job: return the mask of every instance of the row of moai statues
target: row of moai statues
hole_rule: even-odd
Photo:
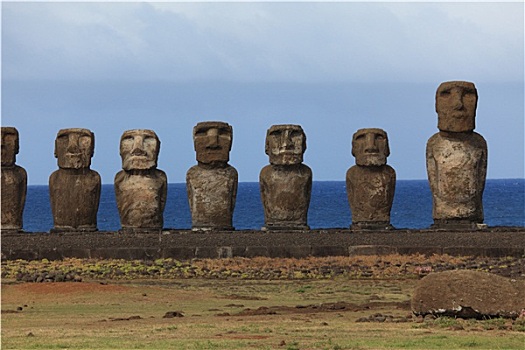
[[[433,228],[474,228],[483,223],[482,197],[485,183],[487,163],[487,146],[483,137],[474,131],[478,96],[474,83],[453,81],[440,84],[436,94],[436,108],[439,131],[428,140],[426,152],[427,171],[433,200]],[[312,186],[312,170],[302,162],[306,147],[306,136],[300,125],[272,125],[267,131],[265,148],[270,164],[261,169],[259,182],[265,222],[261,230],[308,230],[307,218]],[[223,122],[200,122],[193,128],[193,135],[197,164],[187,171],[186,182],[193,230],[234,230],[232,219],[236,200],[238,177],[236,169],[228,164],[233,137],[232,126]],[[120,153],[122,160],[122,170],[115,175],[114,185],[122,232],[159,232],[163,227],[163,216],[167,195],[167,175],[156,166],[160,149],[160,140],[153,130],[137,129],[125,131],[120,139]],[[58,160],[59,169],[51,174],[49,181],[50,199],[54,222],[51,232],[96,231],[101,182],[99,174],[89,168],[94,151],[94,133],[86,129],[64,129],[59,131],[55,143],[55,156]],[[390,153],[387,132],[377,128],[359,129],[352,137],[352,151],[356,164],[347,171],[346,178],[347,193],[352,215],[352,230],[393,230],[389,220],[395,191],[396,174],[393,168],[386,164]],[[18,231],[22,230],[22,214],[25,202],[27,178],[25,170],[14,164],[18,150],[18,133],[15,128],[2,126],[2,231]]]

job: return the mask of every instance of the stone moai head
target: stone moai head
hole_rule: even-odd
[[[448,132],[470,132],[474,130],[475,126],[475,120],[478,97],[477,91],[475,86],[472,82],[458,81],[451,81],[440,84],[436,92],[436,111],[438,115],[438,130]]]
[[[9,167],[14,165],[16,161],[16,156],[19,152],[19,134],[16,128],[12,127],[1,127],[1,166]]]
[[[154,130],[142,129],[126,130],[121,137],[120,142],[120,155],[122,159],[122,168],[127,171],[134,170],[146,170],[156,168],[160,149],[160,141]]]
[[[193,129],[194,148],[196,152],[196,159],[199,163],[208,164],[226,164],[229,160],[229,153],[232,147],[233,133],[232,126],[225,122],[213,121],[207,122],[199,122]]]
[[[284,125],[274,125],[269,128],[266,135],[265,152],[269,157],[270,163],[274,165],[291,165],[303,163],[303,155],[306,150],[306,136],[301,126],[297,125],[286,124]]]
[[[55,142],[55,150],[54,154],[58,161],[59,168],[68,169],[74,169],[89,168],[91,164],[91,159],[94,153],[95,140],[93,132],[87,129],[79,128],[71,128],[67,129],[61,129],[58,133]]]
[[[386,164],[388,157],[390,153],[387,134],[384,130],[377,128],[366,128],[364,129],[360,129],[353,135],[352,144],[352,154],[355,158],[357,166],[381,166]]]

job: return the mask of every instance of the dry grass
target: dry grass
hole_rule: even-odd
[[[410,311],[398,307],[407,299],[416,281],[339,280],[305,281],[244,281],[232,280],[214,281],[194,279],[182,281],[163,281],[135,283],[125,282],[103,285],[98,282],[36,284],[32,283],[3,285],[2,309],[13,309],[21,305],[23,311],[2,314],[2,349],[9,349],[286,349],[371,349],[394,348],[428,349],[435,348],[521,349],[524,334],[505,327],[484,327],[482,322],[478,321],[460,329],[453,322],[357,323],[356,319],[379,313],[399,317],[406,316]],[[372,309],[349,310],[306,309],[295,306],[318,305],[342,300],[359,305],[376,301]],[[241,311],[248,309],[253,310],[273,306],[276,312],[249,316]],[[167,311],[182,311],[184,318],[162,318]]]
[[[64,261],[6,262],[2,267],[2,349],[468,349],[524,349],[525,327],[520,320],[514,323],[503,320],[484,321],[440,320],[421,322],[355,322],[360,318],[381,314],[391,320],[404,320],[409,314],[408,301],[420,275],[442,268],[497,268],[513,266],[517,272],[523,262],[519,259],[505,259],[489,260],[443,256],[390,256],[339,257],[300,259],[273,259],[263,258],[178,261],[167,259],[150,262],[111,260],[105,261],[70,259]],[[43,272],[68,271],[79,274],[84,280],[79,283],[27,283],[14,281],[17,275]],[[162,318],[169,311],[181,311],[185,317]],[[322,307],[341,304],[348,307]],[[121,279],[109,279],[113,274]],[[257,275],[271,278],[256,279]]]
[[[57,281],[70,280],[76,276],[84,278],[117,280],[143,278],[170,278],[253,279],[277,280],[304,279],[328,279],[336,277],[361,278],[418,278],[431,272],[458,269],[475,269],[500,274],[507,277],[520,278],[525,274],[525,258],[487,258],[455,257],[447,255],[394,255],[383,256],[329,257],[315,257],[300,259],[276,259],[261,257],[252,258],[210,259],[195,259],[188,261],[179,261],[172,259],[158,259],[153,261],[123,260],[66,259],[62,261],[26,261],[20,260],[4,262],[2,269],[2,277],[24,281],[49,280]]]

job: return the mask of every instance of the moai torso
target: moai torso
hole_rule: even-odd
[[[157,136],[152,130],[137,129],[124,132],[120,142],[120,154],[122,158],[122,170],[116,174],[114,184],[117,203],[122,229],[120,231],[125,233],[146,232],[160,232],[163,227],[163,216],[167,195],[167,176],[162,170],[156,169],[160,145],[160,141]]]
[[[438,126],[440,130],[427,141],[426,156],[427,172],[433,200],[433,210],[434,228],[475,228],[484,221],[482,198],[485,184],[487,165],[487,147],[486,142],[482,136],[474,132],[477,101],[477,92],[473,83],[466,82],[445,82],[439,86],[436,95],[436,110],[438,114]]]
[[[390,214],[394,198],[396,175],[394,169],[388,165],[384,165],[380,167],[366,167],[354,166],[349,169],[346,176],[346,182],[348,199],[352,214],[352,228],[387,229],[391,229],[390,220]]]
[[[427,165],[433,198],[433,218],[440,223],[465,223],[468,227],[472,223],[482,223],[484,218],[482,200],[486,176],[487,160],[487,147],[486,142],[482,136],[473,132],[468,134],[450,135],[446,136],[441,133],[437,133],[430,138],[427,144]]]
[[[265,221],[265,230],[293,229],[308,230],[307,217],[311,197],[312,177],[312,172],[310,168],[304,164],[300,164],[288,166],[270,164],[266,166],[261,170],[260,177],[260,191],[264,209]]]
[[[308,230],[307,218],[311,195],[312,181],[312,170],[306,165],[302,164],[304,153],[306,149],[306,136],[302,128],[298,125],[274,125],[267,131],[265,152],[269,155],[270,163],[261,170],[259,180],[261,197],[264,209],[265,223],[263,230]]]
[[[186,179],[187,189],[192,219],[192,228],[197,230],[202,229],[233,230],[233,213],[235,205],[238,181],[238,175],[236,169],[228,165],[223,168],[215,168],[207,169],[201,166],[197,165],[189,169]]]
[[[53,214],[54,226],[50,232],[88,232],[97,230],[97,216],[100,198],[101,184],[100,175],[95,171],[90,169],[91,160],[94,150],[94,136],[92,132],[86,129],[75,128],[59,130],[55,144],[55,155],[58,160],[59,169],[52,173],[49,179],[49,185],[51,208]]]
[[[136,174],[122,170],[116,175],[114,184],[121,224],[123,231],[127,231],[158,230],[163,229],[163,215],[167,193],[167,176],[163,171],[155,169],[147,174],[142,173]]]
[[[196,231],[203,230],[233,230],[233,216],[236,200],[238,181],[238,174],[235,168],[228,164],[232,143],[233,131],[231,126],[223,122],[200,122],[194,128],[193,133],[194,143],[198,164],[189,169],[186,176],[186,185],[192,220],[192,230]]]
[[[387,134],[381,129],[370,128],[358,130],[354,135],[352,142],[352,153],[356,158],[356,164],[347,171],[346,178],[346,184],[348,199],[352,214],[352,229],[365,229],[384,230],[393,228],[390,222],[390,215],[394,197],[396,180],[396,174],[393,168],[386,164],[386,160],[390,152],[389,150]]]
[[[1,130],[1,187],[1,228],[2,232],[15,232],[22,231],[23,225],[23,212],[25,204],[27,188],[27,174],[25,169],[15,164],[16,158],[19,148],[19,134],[15,127],[2,127]]]

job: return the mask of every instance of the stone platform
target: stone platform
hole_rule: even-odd
[[[13,233],[1,232],[1,260],[23,259],[27,260],[44,259],[54,260],[72,257],[81,258],[155,259],[160,258],[172,258],[177,259],[247,257],[263,256],[275,258],[295,258],[331,256],[404,254],[447,254],[455,256],[518,257],[525,256],[525,227],[490,227],[479,231],[409,230],[375,231],[358,232],[347,229],[320,229],[301,232],[233,231],[199,233],[188,230],[165,230],[159,233],[140,233],[126,234],[114,232],[64,233]]]

